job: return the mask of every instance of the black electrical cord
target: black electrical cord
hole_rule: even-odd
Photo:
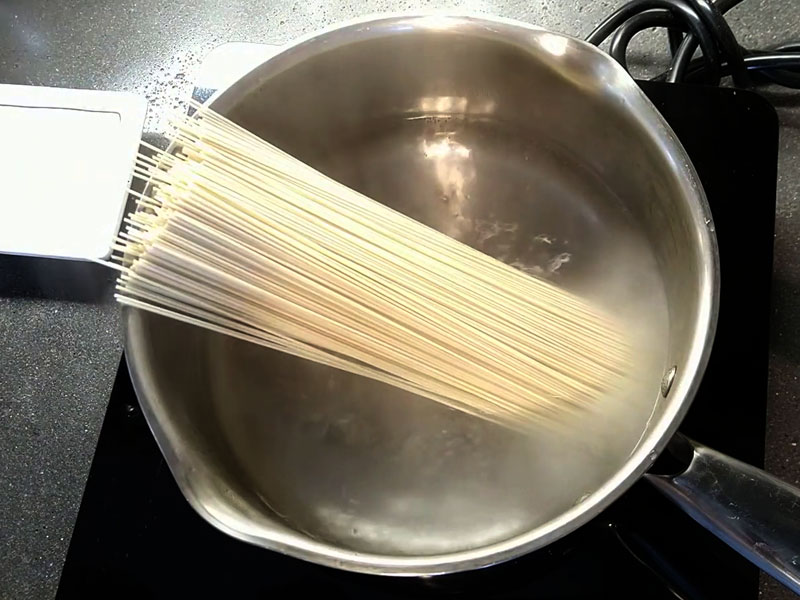
[[[677,49],[683,39],[683,34],[687,29],[686,25],[677,17],[668,10],[658,9],[653,9],[644,11],[629,18],[616,30],[611,39],[609,50],[609,54],[627,70],[627,61],[626,57],[628,46],[633,37],[642,31],[655,27],[666,27],[670,35],[670,44]]]
[[[731,71],[731,75],[736,85],[747,86],[749,81],[744,63],[743,51],[737,42],[720,9],[709,0],[692,0],[691,5],[697,10],[709,29],[711,36],[718,41],[721,56],[727,59]]]
[[[600,24],[586,39],[589,43],[600,45],[618,28],[631,18],[645,11],[656,9],[667,10],[685,23],[687,27],[697,38],[713,78],[717,75],[721,62],[718,47],[697,11],[683,0],[632,0],[627,4],[621,7]]]
[[[683,35],[681,30],[677,27],[671,27],[667,29],[669,45],[671,54],[674,55],[683,40]]]
[[[800,90],[800,42],[785,43],[768,50],[750,50],[739,45],[723,15],[744,0],[632,0],[614,12],[589,34],[587,41],[598,46],[611,36],[609,53],[627,70],[627,49],[634,36],[647,29],[661,27],[667,30],[672,61],[668,70],[654,79],[670,82],[691,81],[719,84],[721,77],[730,76],[735,86],[746,87],[769,82]],[[692,58],[699,47],[702,58]]]
[[[800,52],[784,52],[773,49],[773,51],[752,51],[745,57],[744,62],[755,84],[767,83],[772,82],[787,88],[800,89]],[[695,59],[690,62],[685,74],[685,80],[690,82],[702,80],[702,76],[705,71],[705,66],[702,60]],[[730,71],[727,63],[722,63],[721,68],[723,76],[729,75]],[[662,81],[668,80],[666,73],[653,78]]]
[[[760,59],[771,63],[770,68],[759,71],[759,74],[771,82],[787,87],[795,89],[800,89],[800,42],[792,42],[778,45],[766,52],[755,52],[753,59]],[[797,68],[794,71],[786,69],[793,66]]]

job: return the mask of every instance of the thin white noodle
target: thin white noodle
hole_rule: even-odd
[[[591,303],[548,282],[523,273],[336,182],[209,109],[197,106],[195,115],[175,118],[177,152],[170,154],[144,143],[150,154],[138,156],[133,176],[150,184],[146,194],[136,193],[137,209],[126,218],[109,265],[119,270],[118,302],[395,386],[451,407],[517,429],[533,423],[562,424],[569,415],[591,405],[599,396],[616,391],[631,366],[630,348],[623,327]]]

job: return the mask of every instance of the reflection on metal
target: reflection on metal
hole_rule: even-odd
[[[493,114],[496,110],[497,104],[493,99],[469,98],[465,96],[426,96],[419,99],[418,111],[423,114],[455,116],[469,115],[472,116],[485,116]]]
[[[562,35],[547,33],[543,33],[539,38],[539,42],[542,48],[554,55],[559,57],[565,55],[567,51],[569,43],[569,38]]]
[[[666,372],[662,380],[660,389],[662,397],[666,398],[671,388],[674,381],[677,370],[677,366],[673,366]]]

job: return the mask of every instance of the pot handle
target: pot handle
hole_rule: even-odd
[[[683,455],[688,461],[688,466],[678,474],[668,475],[647,474],[646,479],[699,523],[745,557],[795,592],[800,594],[800,490],[757,468],[710,449],[678,434],[670,443],[669,452]]]

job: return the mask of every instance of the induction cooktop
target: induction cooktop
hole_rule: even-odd
[[[241,542],[221,533],[198,516],[181,495],[141,413],[123,359],[113,389],[56,597],[63,599],[94,597],[171,599],[187,597],[280,598],[306,593],[325,598],[521,598],[554,599],[616,597],[614,598],[757,599],[759,571],[657,493],[645,480],[637,483],[594,520],[547,547],[510,562],[473,572],[429,578],[389,578],[349,573],[308,563]],[[768,352],[769,309],[774,224],[778,126],[774,110],[755,93],[701,86],[640,82],[641,87],[667,119],[693,160],[711,205],[719,241],[721,265],[721,302],[718,330],[705,378],[681,430],[696,440],[755,465],[763,466]]]

